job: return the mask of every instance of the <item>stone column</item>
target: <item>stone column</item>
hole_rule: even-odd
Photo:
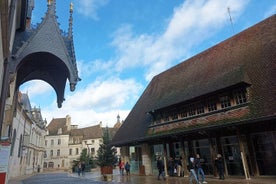
[[[121,161],[122,159],[125,163],[130,161],[129,148],[129,146],[125,146],[121,147]]]
[[[145,169],[145,173],[146,175],[150,175],[153,174],[152,171],[152,167],[150,147],[148,144],[142,144],[142,165],[144,165]]]

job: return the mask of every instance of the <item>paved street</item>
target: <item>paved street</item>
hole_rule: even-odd
[[[42,173],[28,177],[10,180],[8,184],[77,184],[104,184],[108,183],[119,184],[153,184],[151,183],[158,184],[188,184],[188,177],[167,177],[166,181],[161,181],[163,180],[158,181],[155,176],[141,176],[137,175],[125,176],[121,176],[115,172],[112,181],[102,181],[102,178],[98,172],[89,173],[85,173],[85,176],[79,176],[75,173],[60,172],[48,173]],[[206,179],[209,184],[276,184],[276,177],[264,177],[254,178],[250,180],[246,180],[242,178],[226,178],[226,180],[219,180],[211,176],[209,178],[208,175]]]
[[[40,184],[44,183],[51,184],[77,184],[75,183],[82,184],[91,183],[91,180],[89,179],[84,178],[70,177],[71,176],[67,174],[69,173],[54,173],[50,174],[49,173],[45,174],[39,174],[31,177],[24,180],[23,181],[24,184]]]

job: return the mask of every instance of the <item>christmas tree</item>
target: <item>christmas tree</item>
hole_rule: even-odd
[[[115,147],[113,147],[110,145],[109,144],[111,140],[110,138],[109,131],[108,127],[106,127],[104,131],[103,138],[103,142],[100,146],[97,152],[97,165],[102,166],[100,167],[107,166],[114,166],[116,164],[117,160],[116,154],[117,152]]]

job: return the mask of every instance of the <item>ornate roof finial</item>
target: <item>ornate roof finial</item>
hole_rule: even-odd
[[[47,0],[48,4],[48,8],[47,12],[50,14],[55,15],[56,5],[56,0]]]
[[[73,4],[74,3],[70,2],[70,13],[73,12]]]
[[[117,122],[120,122],[120,115],[118,113],[117,118]]]
[[[52,2],[52,0],[46,0],[48,1],[48,5],[50,5]]]

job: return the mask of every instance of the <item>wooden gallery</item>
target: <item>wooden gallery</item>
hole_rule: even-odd
[[[263,175],[276,175],[276,62],[276,14],[255,25],[171,68],[155,76],[151,81],[125,120],[123,124],[113,139],[112,144],[121,148],[121,159],[130,162],[132,172],[150,175],[157,173],[156,162],[157,157],[161,156],[165,163],[166,168],[169,159],[177,160],[181,159],[184,175],[188,175],[187,168],[189,156],[200,154],[205,175],[218,175],[215,166],[215,159],[218,154],[222,155],[226,176],[245,176],[246,178]]]

